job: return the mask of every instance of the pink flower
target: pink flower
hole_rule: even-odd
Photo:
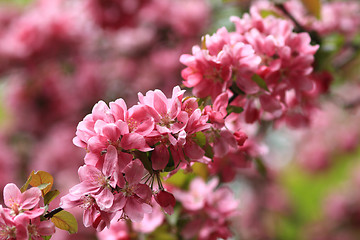
[[[146,106],[149,114],[154,118],[155,124],[155,129],[147,138],[147,142],[151,145],[160,144],[156,145],[151,157],[153,170],[160,170],[165,168],[169,162],[170,152],[172,156],[174,163],[173,167],[175,168],[185,159],[183,151],[190,159],[196,160],[202,157],[204,154],[199,154],[195,157],[190,154],[188,155],[185,153],[189,153],[188,149],[192,142],[191,138],[194,133],[205,130],[211,126],[206,123],[207,119],[207,116],[202,115],[200,108],[199,110],[195,99],[189,98],[183,102],[182,96],[183,97],[184,92],[178,86],[174,87],[172,97],[168,99],[160,90],[148,91],[145,96],[139,93],[139,101],[141,105]],[[201,148],[199,152],[203,152]]]
[[[12,183],[8,183],[4,188],[4,201],[6,206],[10,208],[10,214],[17,217],[17,216],[22,214],[26,215],[30,219],[40,216],[44,213],[44,209],[40,208],[36,208],[39,202],[42,195],[41,190],[36,187],[31,188],[22,193],[16,185]]]
[[[14,240],[28,240],[28,232],[26,227],[29,221],[28,217],[24,215],[22,215],[14,219],[4,211],[3,207],[0,204],[0,237],[1,239]]]
[[[128,162],[129,154],[123,151],[134,149],[141,151],[148,151],[152,149],[147,144],[143,135],[148,135],[153,129],[153,121],[151,118],[141,106],[135,106],[128,110],[126,104],[121,98],[113,102],[110,103],[110,108],[102,101],[100,101],[93,107],[92,114],[87,115],[79,124],[77,128],[76,136],[73,141],[75,145],[83,148],[87,148],[89,151],[85,157],[85,164],[96,166],[101,166],[104,158],[107,154],[107,148],[111,145],[118,149],[118,158],[121,160],[120,165],[124,167]],[[126,161],[123,165],[122,161]]]
[[[228,94],[226,93],[222,93],[216,98],[212,107],[209,105],[205,106],[204,111],[205,114],[209,116],[209,119],[215,128],[219,128],[223,127],[225,122],[225,118],[227,115],[227,111],[226,109],[228,105]]]
[[[222,157],[214,157],[212,162],[209,163],[209,170],[212,175],[218,175],[220,178],[222,182],[229,182],[233,181],[236,175],[238,169],[246,168],[250,166],[251,166],[251,161],[246,157],[245,152],[241,150],[236,150],[238,151],[231,151],[227,154]]]
[[[111,225],[109,229],[105,229],[102,231],[97,233],[97,238],[98,236],[99,240],[130,240],[130,234],[127,225],[128,224],[124,221],[119,221],[112,224]]]
[[[152,193],[149,187],[145,184],[139,183],[142,179],[144,171],[144,168],[140,160],[136,159],[128,164],[124,170],[126,183],[124,188],[120,191],[123,192],[119,196],[122,201],[125,201],[123,209],[123,213],[133,221],[138,222],[142,220],[145,213],[150,213],[152,209],[149,204],[151,200]]]
[[[236,141],[238,145],[239,146],[243,146],[245,142],[248,138],[247,134],[243,132],[239,131],[235,131],[237,132],[234,132],[234,136]]]
[[[85,227],[89,227],[95,224],[95,223],[97,219],[100,214],[100,209],[96,202],[95,198],[90,194],[89,194],[82,196],[78,196],[70,194],[67,194],[61,198],[60,207],[64,208],[65,209],[72,208],[78,206],[79,206],[84,209],[83,216],[83,223]],[[109,223],[110,225],[110,220]]]
[[[185,79],[184,84],[187,87],[193,87],[193,92],[195,96],[202,98],[209,96],[214,99],[220,94],[226,90],[231,84],[230,79],[232,73],[231,66],[227,63],[223,63],[221,58],[218,56],[214,56],[210,55],[208,51],[200,49],[198,46],[194,46],[192,50],[192,55],[185,54],[180,57],[180,62],[187,66],[181,73],[182,77]]]
[[[162,91],[158,90],[152,91],[148,91],[144,97],[140,92],[138,95],[140,104],[147,106],[147,110],[152,117],[153,117],[156,124],[155,129],[160,134],[172,133],[176,134],[185,128],[188,118],[188,113],[181,111],[182,99],[183,95],[185,91],[180,89],[177,85],[173,90],[172,98],[168,99]]]
[[[184,207],[185,208],[189,210],[194,211],[202,209],[205,205],[207,200],[207,197],[214,191],[218,184],[218,179],[215,178],[212,180],[207,184],[200,178],[195,178],[197,179],[192,180],[190,184],[189,191],[187,192],[176,190],[175,189],[174,194],[177,200],[181,202]]]
[[[238,203],[235,199],[230,189],[222,187],[217,189],[215,189],[218,184],[218,179],[213,179],[207,185],[201,178],[196,178],[191,183],[189,192],[177,191],[174,192],[178,200],[182,203],[189,221],[184,227],[182,231],[182,236],[186,239],[190,239],[195,238],[203,240],[223,238],[225,239],[233,236],[229,228],[229,219],[237,213]]]
[[[212,36],[207,35],[203,40],[202,47],[197,46],[193,47],[193,55],[181,55],[180,62],[187,66],[182,72],[182,76],[185,80],[183,85],[193,88],[193,92],[197,97],[204,98],[210,96],[214,102],[214,108],[217,96],[230,90],[237,95],[237,99],[240,103],[232,102],[244,108],[244,114],[247,123],[252,123],[259,119],[263,111],[265,119],[278,119],[286,113],[288,108],[302,108],[301,101],[305,97],[305,93],[313,88],[314,82],[310,75],[313,70],[312,66],[314,59],[314,55],[319,46],[310,45],[310,36],[306,33],[293,33],[293,26],[290,21],[270,16],[263,18],[257,9],[252,9],[250,14],[244,14],[243,18],[231,17],[231,21],[235,23],[236,28],[235,32],[228,32],[225,28],[221,28]],[[294,91],[299,102],[296,106],[288,106],[285,98],[289,91]],[[210,120],[220,127],[222,123],[220,111],[215,111],[209,114]],[[205,111],[210,112],[209,106]]]
[[[144,233],[152,233],[157,227],[161,226],[165,218],[165,216],[159,205],[154,201],[152,201],[152,212],[144,215],[144,217],[142,221],[133,223],[134,230]]]
[[[154,196],[154,198],[159,205],[163,208],[166,213],[170,215],[174,212],[174,208],[176,203],[175,197],[170,193],[166,191],[162,190]]]
[[[214,131],[213,135],[214,135],[213,149],[215,158],[216,157],[222,157],[232,150],[234,150],[238,148],[238,146],[235,138],[233,134],[228,130],[223,128],[224,129]]]
[[[29,234],[30,239],[35,240],[43,240],[43,237],[41,236],[49,236],[54,234],[55,232],[55,227],[54,223],[49,220],[45,221],[40,221],[40,218],[34,218],[36,219],[32,219],[31,224],[30,223],[27,227]]]
[[[91,193],[94,197],[101,210],[107,209],[113,206],[114,196],[110,188],[123,187],[124,183],[125,183],[122,175],[120,172],[118,164],[117,151],[113,146],[108,146],[108,153],[105,158],[103,167],[102,172],[93,166],[87,165],[80,167],[78,171],[81,182],[80,184],[76,185],[69,190],[70,194],[77,196],[82,196]]]

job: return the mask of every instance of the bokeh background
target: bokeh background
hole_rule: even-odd
[[[190,0],[1,0],[0,8],[0,189],[10,182],[22,185],[32,170],[43,170],[53,174],[56,187],[64,196],[70,187],[78,183],[77,168],[83,164],[84,151],[71,144],[77,125],[99,100],[109,102],[121,97],[131,106],[136,103],[137,93],[157,88],[168,94],[175,85],[181,85],[181,70],[185,67],[178,61],[181,54],[190,53],[193,45],[201,43],[201,36],[214,33],[222,25],[231,30],[235,28],[228,18],[233,15],[240,16],[250,8],[251,1]],[[324,2],[321,9],[323,23],[332,26],[334,21],[341,22],[340,27],[321,32],[323,40],[316,64],[318,68],[325,70],[331,83],[328,93],[323,95],[307,127],[297,128],[281,125],[263,130],[259,151],[263,161],[237,172],[235,181],[229,184],[240,201],[240,215],[233,221],[234,239],[277,239],[352,240],[360,239],[360,69],[360,4],[356,1],[346,1],[339,12],[334,12],[330,2]],[[81,211],[74,209],[73,213],[79,218],[79,233],[72,235],[58,229],[52,239],[97,239],[94,229],[84,229],[81,220]],[[145,239],[175,239],[160,227],[150,235],[141,235]],[[210,172],[204,165],[197,165],[191,175],[198,175],[205,178]],[[179,175],[169,180],[179,186],[188,179],[184,176]],[[54,209],[59,203],[58,199],[52,203]]]

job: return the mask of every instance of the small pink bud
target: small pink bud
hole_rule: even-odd
[[[155,199],[158,204],[163,208],[166,213],[170,215],[173,213],[176,202],[175,197],[170,193],[163,190],[162,189],[159,193],[154,196]]]
[[[234,134],[235,139],[238,145],[239,146],[243,146],[245,142],[248,138],[248,137],[244,132],[236,131]]]

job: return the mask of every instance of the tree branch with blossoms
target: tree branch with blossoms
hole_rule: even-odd
[[[191,89],[191,94],[177,86],[173,87],[171,97],[158,89],[138,94],[137,103],[129,107],[123,98],[107,103],[101,99],[94,105],[90,113],[78,123],[73,144],[84,150],[83,165],[78,168],[79,183],[71,187],[66,195],[61,197],[59,207],[49,211],[49,204],[59,195],[59,191],[53,189],[53,177],[45,171],[32,172],[23,187],[19,188],[11,183],[4,187],[5,207],[0,206],[0,239],[37,240],[48,240],[55,232],[56,227],[75,234],[78,227],[75,218],[66,210],[79,206],[83,211],[83,224],[105,234],[113,228],[119,232],[125,229],[131,239],[138,239],[137,229],[149,232],[150,227],[141,225],[142,221],[151,222],[156,227],[166,220],[166,227],[174,229],[172,233],[180,238],[205,240],[232,237],[230,219],[238,214],[239,203],[230,189],[220,184],[233,181],[239,169],[254,165],[263,178],[270,181],[271,175],[262,159],[262,142],[270,126],[284,124],[296,128],[309,125],[311,116],[317,107],[319,97],[328,91],[332,76],[323,71],[314,71],[315,56],[322,42],[319,31],[304,24],[306,19],[297,19],[287,5],[266,3],[265,8],[256,5],[241,17],[234,16],[230,18],[236,29],[231,32],[223,26],[213,34],[204,36],[200,45],[193,46],[191,54],[182,54],[179,60],[185,67],[181,72],[184,87]],[[107,19],[93,9],[97,23],[105,29],[117,28],[132,23],[112,22],[111,18]],[[198,165],[206,167],[202,178],[192,175]],[[182,183],[171,184],[172,176],[187,175]],[[358,99],[345,107],[349,108],[359,104]],[[256,131],[247,131],[248,126],[255,127]],[[136,7],[140,8],[147,4],[142,2]],[[264,9],[271,13],[264,17]],[[211,175],[211,180],[205,181]]]

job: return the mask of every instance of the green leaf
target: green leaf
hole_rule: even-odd
[[[236,106],[228,105],[226,109],[227,111],[228,116],[230,113],[239,113],[243,112],[244,109],[242,107]]]
[[[150,234],[148,235],[146,239],[151,240],[175,240],[178,238],[173,234],[172,234],[170,230],[168,225],[163,224],[163,225],[160,226],[154,231]]]
[[[208,170],[207,165],[203,164],[205,163],[196,162],[190,167],[192,167],[193,173],[194,173],[198,176],[199,176],[205,180],[207,179],[209,174]]]
[[[44,204],[47,205],[61,193],[57,190],[55,190],[48,192],[44,197]]]
[[[207,37],[203,36],[201,38],[201,49],[206,50],[207,50],[206,43],[206,38]]]
[[[196,132],[195,135],[194,140],[201,148],[205,146],[206,142],[206,137],[204,133],[202,132]]]
[[[177,166],[176,167],[174,161],[171,151],[167,150],[169,151],[169,159],[168,163],[165,168],[164,171],[167,172],[173,171]]]
[[[20,189],[20,190],[22,193],[26,191],[31,180],[34,173],[34,171],[32,171],[28,178],[26,182]]]
[[[53,179],[52,175],[44,171],[36,171],[32,176],[30,183],[31,186],[36,187],[42,186],[42,184],[48,184],[43,190],[42,188],[42,193],[43,197],[50,191],[53,184]]]
[[[266,83],[258,74],[254,74],[252,77],[252,80],[261,88],[267,91],[269,91],[269,90]]]
[[[44,240],[48,240],[51,239],[52,236],[50,235],[48,236],[43,236],[43,238]]]
[[[153,171],[151,163],[149,159],[151,158],[151,155],[146,155],[148,154],[140,151],[135,151],[134,153],[134,157],[140,159],[140,160],[142,163],[145,169],[148,170],[149,173],[153,173]]]
[[[57,228],[68,231],[71,234],[76,233],[78,230],[78,225],[76,220],[74,216],[70,213],[64,210],[60,212],[55,214],[51,219],[51,220],[55,225]]]
[[[265,165],[261,159],[259,158],[255,158],[255,165],[257,170],[263,177],[267,177],[267,169]]]
[[[211,159],[213,159],[214,155],[214,153],[212,147],[210,145],[206,145],[205,150],[205,156]]]
[[[42,183],[44,184],[39,184],[41,185],[37,186],[40,190],[43,190],[47,188],[50,184],[51,183]]]
[[[265,18],[269,16],[274,16],[278,18],[284,18],[281,15],[274,11],[265,9],[261,9],[263,10],[260,10],[260,14],[262,18]]]
[[[28,5],[32,2],[34,1],[31,0],[0,0],[0,3],[10,3],[20,7],[24,7]]]
[[[321,0],[301,0],[303,4],[308,11],[310,13],[316,17],[316,18],[320,19],[321,17]]]

